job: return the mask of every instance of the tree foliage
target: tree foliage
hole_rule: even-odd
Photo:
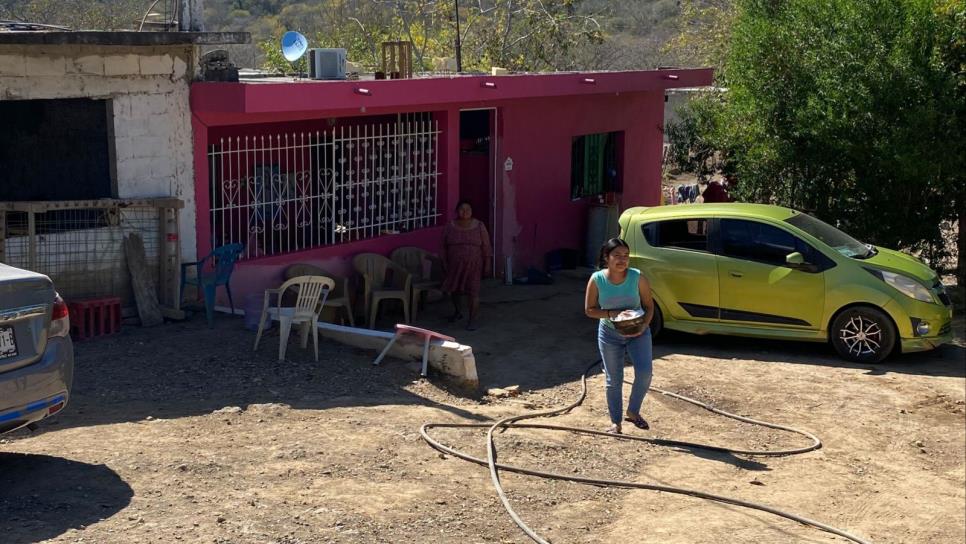
[[[677,0],[459,0],[464,69],[486,71],[496,65],[516,70],[633,69],[653,67],[675,57],[661,48],[672,33],[671,21],[678,15]],[[346,47],[350,60],[371,71],[380,64],[379,44],[383,41],[407,40],[413,43],[416,70],[432,67],[434,57],[455,57],[455,0],[205,0],[205,22],[207,30],[250,32],[253,44],[227,46],[233,61],[240,67],[267,67],[288,71],[293,69],[277,52],[278,39],[287,30],[299,30],[317,47]],[[154,0],[0,0],[0,18],[68,26],[77,29],[132,29]],[[153,10],[172,16],[181,0],[162,0]]]
[[[109,30],[134,28],[151,4],[142,0],[1,0],[0,5],[0,20],[28,21],[34,23],[68,26],[73,29],[100,29]]]
[[[456,40],[455,3],[451,0],[370,0],[366,2],[347,0],[331,0],[322,4],[288,4],[274,16],[278,22],[271,37],[260,41],[268,67],[286,68],[271,51],[283,30],[299,30],[308,36],[314,45],[346,48],[350,60],[372,70],[381,64],[380,44],[384,41],[409,41],[413,45],[414,67],[418,70],[430,70],[434,57],[454,57]],[[464,70],[488,70],[492,65],[517,70],[575,69],[584,48],[603,43],[603,32],[594,15],[580,12],[582,0],[561,0],[553,3],[540,0],[498,0],[474,3],[464,0],[459,13],[463,64]],[[245,3],[246,8],[257,7]]]
[[[914,249],[936,264],[948,251],[940,225],[957,218],[957,210],[966,205],[961,197],[966,165],[966,103],[963,92],[963,42],[964,0],[951,0],[941,4],[927,0],[817,0],[810,2],[775,2],[768,0],[739,0],[725,67],[727,91],[722,97],[707,96],[699,100],[686,119],[695,127],[693,140],[718,150],[723,158],[721,167],[737,175],[737,196],[746,201],[773,202],[808,211],[868,241],[886,246]]]
[[[679,13],[676,19],[677,34],[667,41],[664,47],[665,52],[673,54],[675,59],[689,61],[700,65],[714,67],[718,72],[718,81],[723,81],[723,70],[728,53],[735,13],[735,3],[731,0],[681,0]]]

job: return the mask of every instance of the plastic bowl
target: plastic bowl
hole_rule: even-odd
[[[632,311],[625,311],[615,318],[611,320],[617,332],[624,336],[635,336],[641,334],[644,330],[644,318],[645,314],[643,310],[636,310]]]

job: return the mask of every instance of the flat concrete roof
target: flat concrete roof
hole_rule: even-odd
[[[710,68],[609,72],[569,72],[513,74],[494,76],[482,74],[474,75],[443,75],[391,80],[350,80],[320,81],[308,79],[269,78],[228,82],[194,82],[191,87],[191,108],[194,114],[209,126],[291,118],[308,118],[313,115],[336,115],[363,111],[372,114],[390,111],[457,105],[478,107],[509,100],[582,95],[599,95],[657,91],[663,94],[667,89],[711,85],[714,73]]]
[[[83,31],[0,31],[0,44],[19,45],[89,45],[137,47],[141,46],[200,45],[246,44],[251,42],[251,34],[244,32],[177,32],[93,31],[81,30]]]

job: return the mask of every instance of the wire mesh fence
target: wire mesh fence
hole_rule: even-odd
[[[133,306],[133,292],[123,248],[124,237],[136,233],[143,241],[149,275],[158,288],[159,300],[175,308],[171,274],[177,275],[177,211],[181,206],[180,201],[172,199],[118,200],[104,199],[93,201],[48,202],[0,202],[0,262],[47,275],[52,279],[58,291],[65,299],[107,296],[120,296],[125,306]]]

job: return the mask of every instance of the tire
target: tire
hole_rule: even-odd
[[[652,341],[656,340],[658,336],[661,332],[663,328],[663,315],[657,303],[654,301],[654,315],[649,326],[650,331],[651,333]]]
[[[830,341],[840,357],[852,362],[865,363],[879,363],[888,357],[894,350],[896,344],[897,332],[892,320],[883,312],[875,308],[864,306],[859,306],[845,309],[833,320],[829,333]]]

